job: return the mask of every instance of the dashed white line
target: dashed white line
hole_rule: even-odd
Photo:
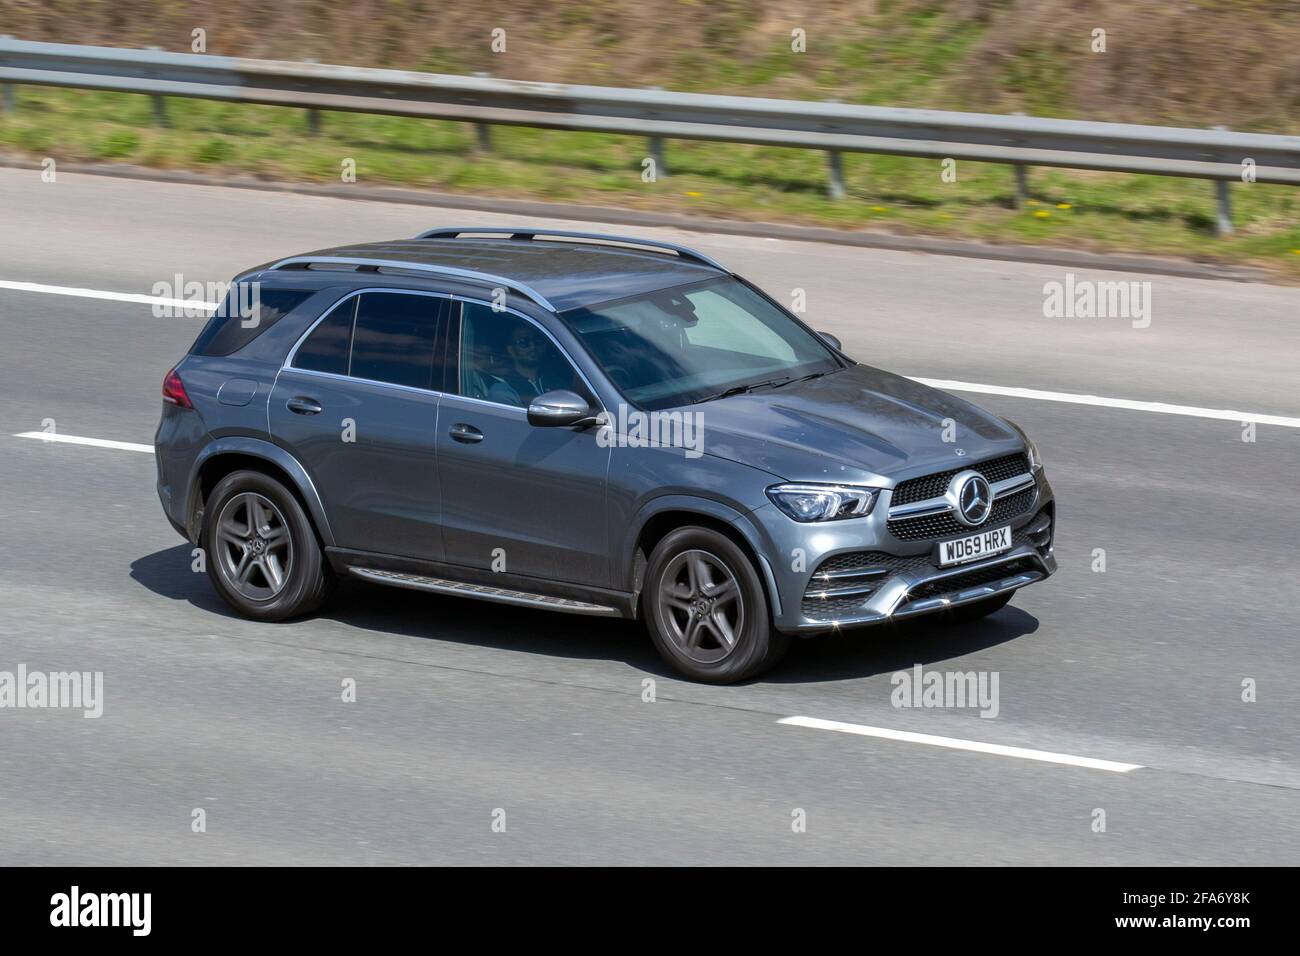
[[[1142,769],[1141,765],[1067,754],[910,732],[803,716],[794,716],[777,720],[780,724],[852,734],[1015,758],[1121,773]]]
[[[1231,410],[1217,409],[1157,402],[1112,398],[1083,394],[925,378],[912,378],[916,382],[947,391],[975,393],[1132,410],[1237,422],[1250,422],[1287,427],[1300,428],[1300,418]]]
[[[151,445],[60,434],[54,434],[38,431],[16,433],[14,437],[33,439],[56,443],[64,443],[140,452],[152,454],[155,448]]]
[[[190,300],[133,293],[116,292],[74,287],[67,287],[6,280],[0,280],[0,288],[17,291],[154,305],[162,305],[170,308],[215,310],[220,304],[197,299]]]

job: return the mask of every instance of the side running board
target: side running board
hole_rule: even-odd
[[[616,608],[565,598],[549,596],[486,585],[460,582],[403,572],[352,566],[348,569],[358,577],[390,585],[464,597],[475,598],[509,604],[587,615],[621,617],[620,613]]]

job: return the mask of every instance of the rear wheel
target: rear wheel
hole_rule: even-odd
[[[321,605],[331,589],[333,577],[309,519],[297,498],[276,480],[260,472],[245,470],[231,473],[219,482],[205,505],[201,542],[207,555],[207,571],[216,590],[228,604],[244,616],[261,620],[280,620],[308,613]]]
[[[658,543],[649,559],[642,598],[647,628],[659,653],[674,669],[695,680],[714,683],[730,683],[750,677],[775,664],[787,650],[790,638],[772,629],[766,596],[760,577],[743,551],[727,537],[704,527],[684,527],[671,533]]]

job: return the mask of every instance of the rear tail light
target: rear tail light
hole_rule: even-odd
[[[162,397],[165,402],[184,408],[193,408],[192,404],[177,370],[173,369],[165,376],[162,386]]]

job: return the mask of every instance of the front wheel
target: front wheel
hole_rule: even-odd
[[[201,541],[206,553],[207,573],[220,596],[242,615],[259,620],[275,621],[305,614],[319,607],[328,594],[334,578],[306,513],[295,496],[278,481],[260,472],[245,470],[231,473],[216,485],[205,506]]]
[[[708,528],[685,527],[668,534],[654,549],[648,563],[642,600],[647,628],[658,652],[673,668],[693,680],[714,683],[730,683],[746,679],[775,664],[787,650],[790,639],[772,628],[766,595],[760,577],[744,552],[729,538]]]

